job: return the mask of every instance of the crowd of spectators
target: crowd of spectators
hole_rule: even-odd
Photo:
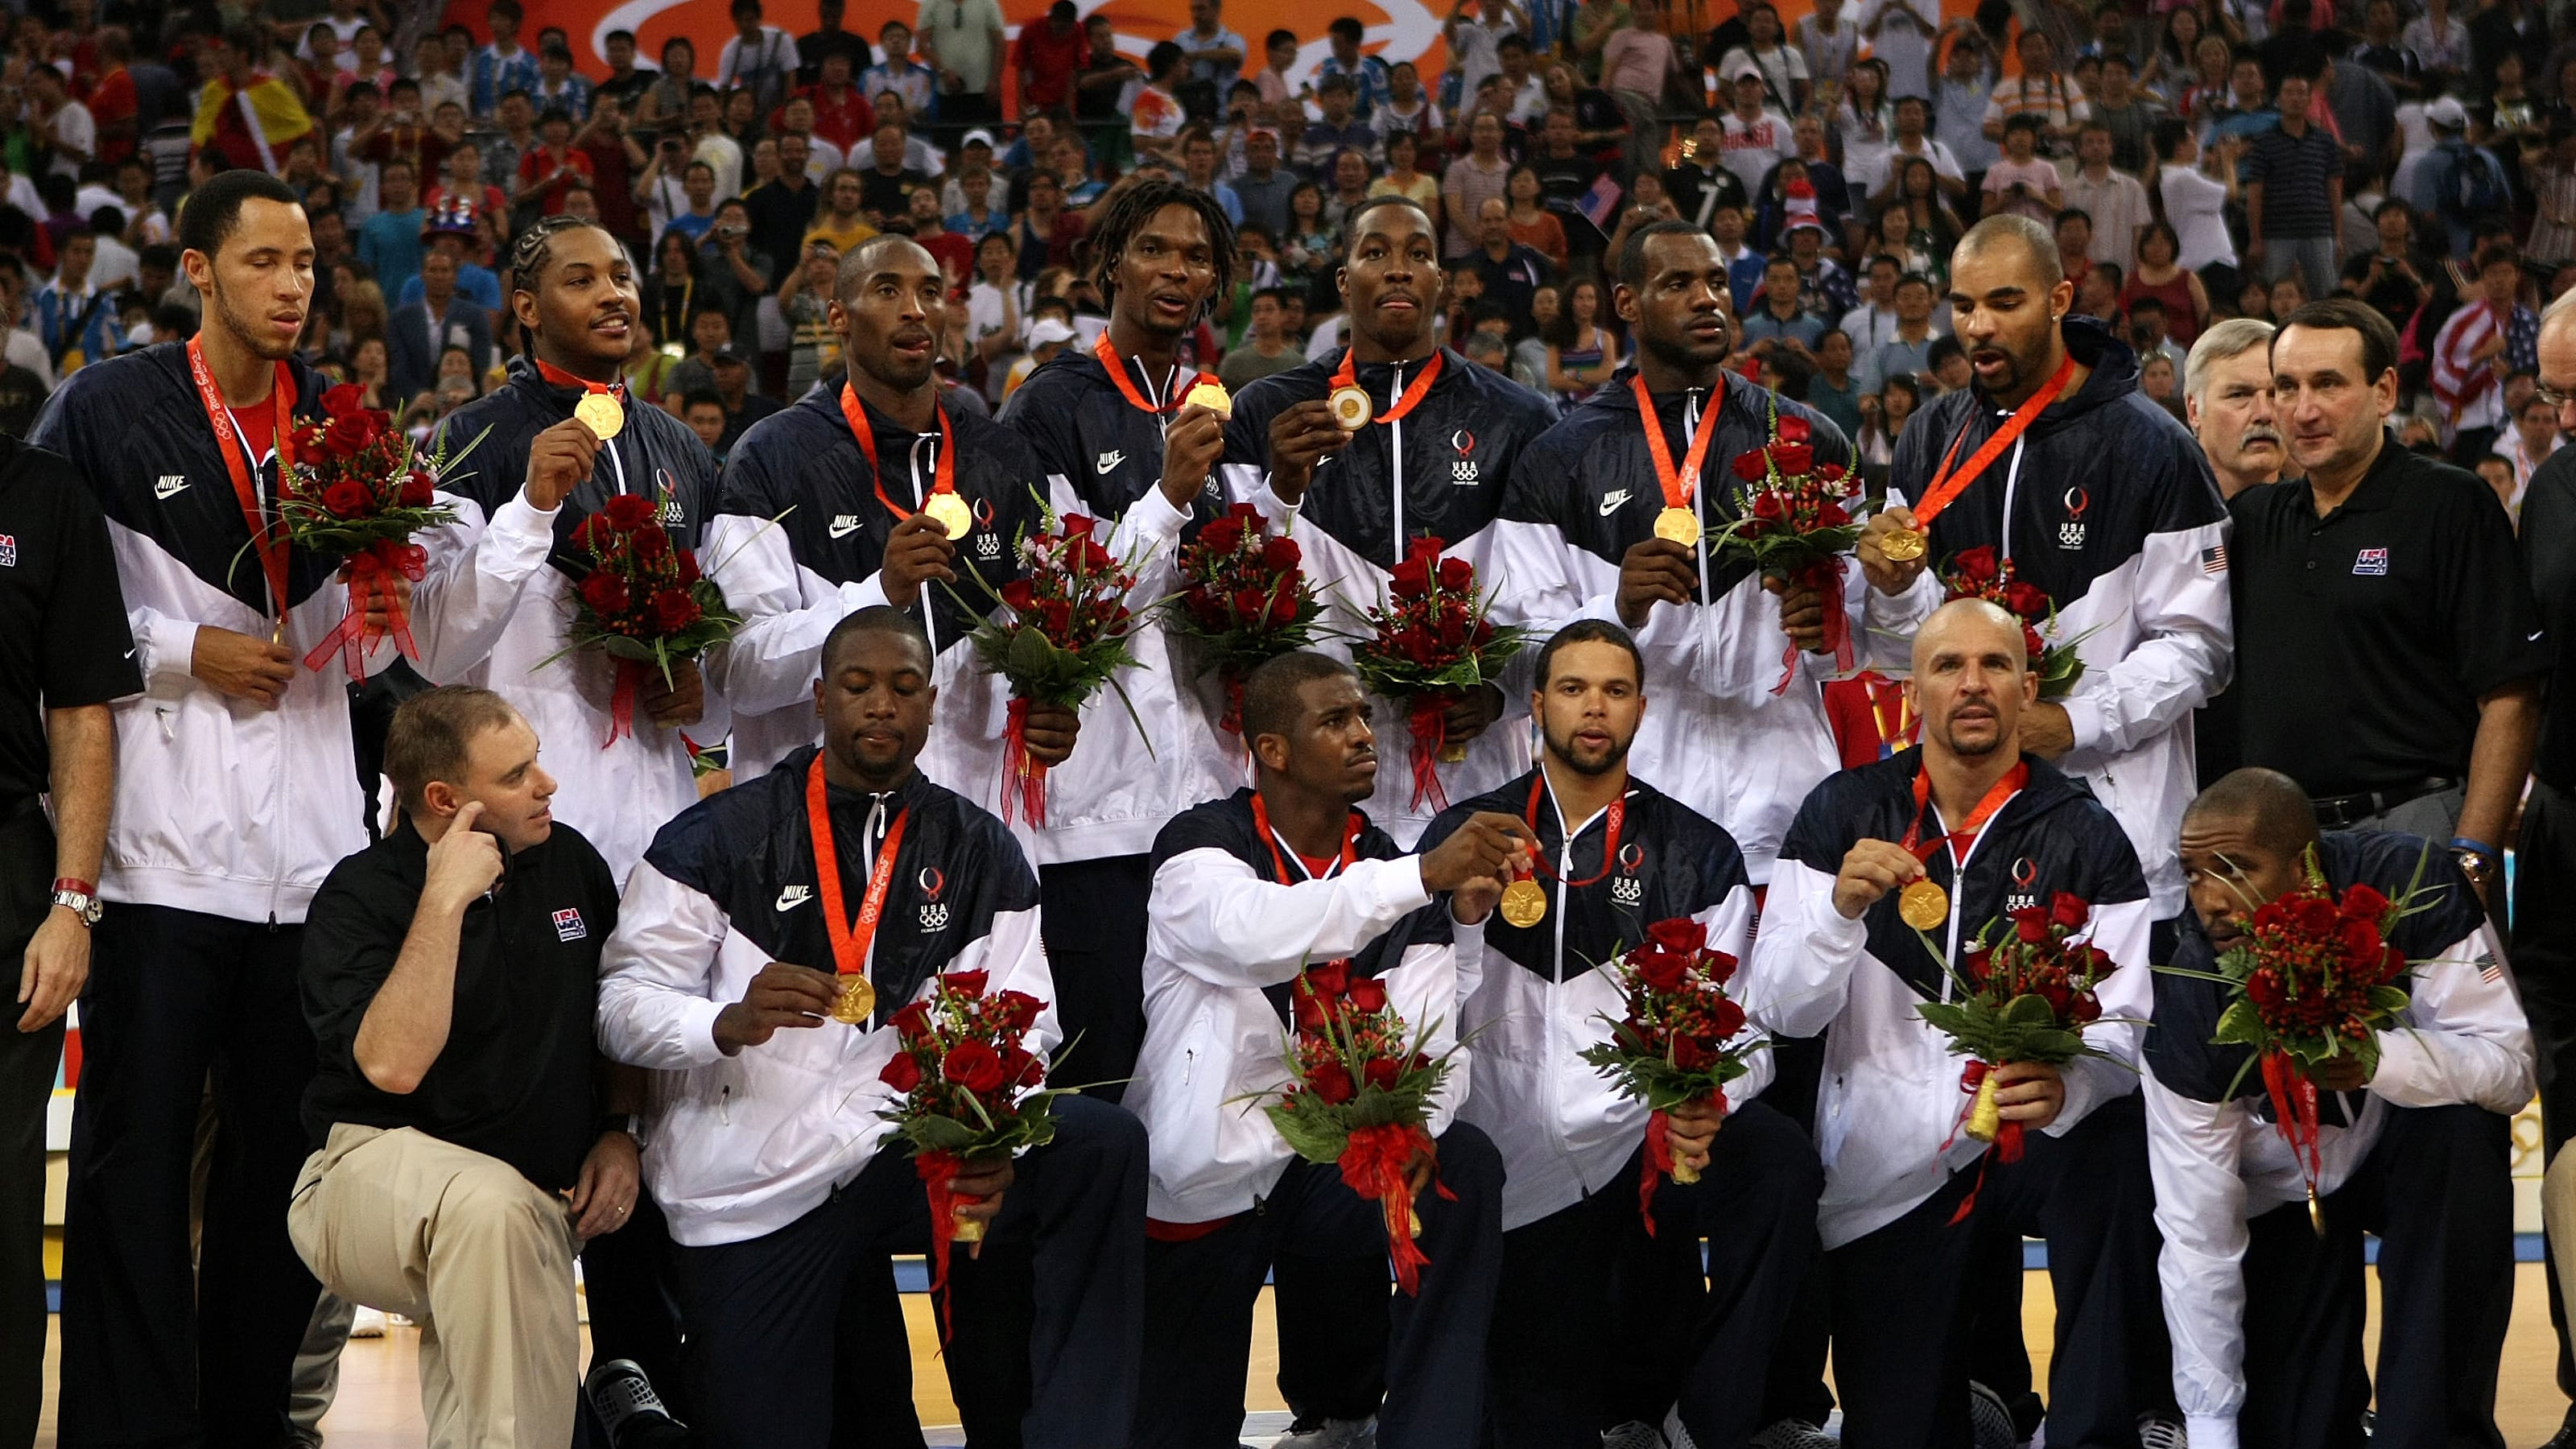
[[[711,65],[682,37],[649,62],[624,30],[583,56],[557,27],[524,39],[518,0],[494,0],[478,35],[418,5],[396,17],[371,0],[330,0],[326,13],[127,7],[100,25],[94,0],[58,0],[14,21],[0,82],[0,312],[8,322],[0,427],[21,432],[54,382],[84,362],[189,332],[197,309],[171,230],[190,186],[222,168],[260,166],[301,189],[319,253],[307,356],[421,428],[489,386],[518,342],[499,262],[515,229],[559,211],[595,216],[632,246],[644,301],[629,381],[723,450],[744,427],[837,368],[823,285],[840,251],[881,230],[909,231],[937,257],[959,295],[942,362],[961,395],[998,407],[1031,367],[1106,325],[1085,242],[1085,215],[1132,178],[1161,175],[1209,191],[1237,223],[1236,283],[1197,335],[1189,360],[1237,384],[1333,352],[1340,218],[1371,195],[1415,197],[1444,230],[1446,340],[1464,354],[1568,403],[1613,377],[1628,348],[1602,263],[1635,226],[1677,216],[1707,227],[1727,256],[1743,368],[1835,417],[1877,464],[1924,396],[1966,384],[1971,368],[1947,334],[1946,259],[1979,215],[2020,212],[2053,226],[2078,303],[2138,348],[2147,393],[2182,413],[2188,347],[2210,325],[2347,289],[2386,313],[2405,339],[2412,443],[2495,464],[2510,502],[2557,436],[2515,426],[2533,393],[2537,309],[2576,280],[2576,40],[2529,0],[2496,0],[2464,16],[2440,0],[2224,0],[1991,3],[1946,22],[1932,0],[1866,0],[1784,21],[1768,0],[1718,0],[1731,13],[1703,36],[1658,0],[1456,0],[1443,26],[1442,70],[1370,53],[1358,19],[1252,39],[1227,28],[1218,0],[1190,0],[1190,25],[1146,48],[1065,0],[1013,33],[995,0],[933,5],[861,37],[823,0],[817,30],[793,37],[743,0]]]

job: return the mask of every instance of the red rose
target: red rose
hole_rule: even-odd
[[[1759,482],[1767,476],[1769,463],[1767,455],[1759,449],[1738,454],[1732,461],[1731,470],[1738,479],[1747,483]]]
[[[1231,553],[1239,547],[1246,531],[1246,524],[1230,514],[1208,524],[1199,532],[1198,541],[1201,546],[1217,554]]]
[[[1387,993],[1383,982],[1373,978],[1363,978],[1349,983],[1346,995],[1347,999],[1355,1010],[1365,1013],[1375,1013],[1385,1009],[1387,1002]]]
[[[978,997],[983,994],[989,979],[988,972],[981,970],[969,970],[944,974],[941,978],[942,989],[970,997]]]
[[[1269,611],[1268,601],[1257,590],[1238,590],[1232,597],[1233,615],[1237,620],[1255,621],[1267,618]]]
[[[1434,535],[1425,534],[1414,537],[1408,544],[1407,558],[1412,559],[1436,560],[1445,549],[1445,540]]]
[[[1022,1048],[1013,1047],[1004,1052],[1004,1062],[1011,1081],[1018,1085],[1033,1087],[1043,1082],[1046,1069],[1044,1060]]]
[[[1033,1024],[1044,1008],[1044,1003],[1034,996],[1014,990],[1005,990],[991,1000],[993,1017],[1009,1031],[1023,1031]]]
[[[1379,1057],[1367,1062],[1364,1069],[1365,1080],[1369,1086],[1390,1091],[1396,1087],[1401,1074],[1401,1063],[1393,1058]]]
[[[1262,549],[1262,562],[1265,569],[1273,573],[1285,573],[1298,569],[1302,558],[1302,551],[1294,541],[1285,537],[1271,537],[1264,542]]]
[[[2088,1025],[2098,1020],[2101,1014],[2101,1007],[2097,998],[2089,992],[2073,997],[2066,1012],[2068,1020],[2078,1025]]]
[[[2361,921],[2378,922],[2388,910],[2389,901],[2381,892],[2365,884],[2357,884],[2345,892],[2338,906],[2338,912],[2345,921]]]
[[[2006,608],[2023,619],[2033,621],[2044,619],[2051,613],[2052,602],[2046,592],[2032,585],[2016,580],[2004,585],[2004,603]]]
[[[325,389],[319,400],[326,417],[335,419],[362,414],[367,411],[363,401],[363,387],[354,383],[344,383]]]
[[[1049,639],[1061,643],[1068,640],[1071,632],[1072,611],[1069,602],[1051,601],[1044,604],[1041,609],[1041,629]]]
[[[631,541],[632,552],[638,561],[649,564],[657,563],[669,557],[673,550],[669,535],[661,529],[656,528],[635,533]]]
[[[605,569],[593,571],[583,579],[579,591],[583,602],[595,614],[604,618],[624,613],[630,605],[630,593],[626,580]]]
[[[942,1078],[949,1083],[979,1095],[997,1089],[1009,1079],[1001,1055],[989,1044],[979,1041],[964,1041],[949,1049],[941,1063]]]
[[[1780,473],[1785,477],[1795,477],[1807,474],[1813,467],[1812,447],[1802,442],[1781,442],[1771,446],[1770,453]]]
[[[1284,627],[1295,622],[1300,608],[1300,599],[1294,580],[1283,580],[1274,594],[1268,614],[1268,622],[1275,627]]]
[[[1427,593],[1430,587],[1432,566],[1429,560],[1417,555],[1398,564],[1391,572],[1391,591],[1396,598],[1403,599],[1419,598]]]
[[[1060,516],[1061,534],[1066,539],[1090,539],[1094,526],[1094,519],[1085,515],[1068,513]]]
[[[922,1079],[924,1074],[918,1062],[909,1051],[898,1051],[881,1072],[881,1080],[901,1094],[910,1094]]]
[[[2023,629],[2023,640],[2028,661],[2033,668],[2037,668],[2043,661],[2047,645],[2043,637],[2036,628],[2026,625]]]
[[[2385,947],[2375,919],[2360,919],[2344,921],[2337,933],[2337,943],[2346,961],[2356,968],[2366,969],[2379,961]]]
[[[1320,967],[1310,968],[1305,974],[1305,982],[1310,992],[1320,998],[1328,1000],[1340,998],[1348,987],[1348,962],[1336,959]]]
[[[1721,1039],[1735,1035],[1746,1026],[1746,1014],[1739,1004],[1731,1000],[1720,1000],[1711,1010],[1712,1029]]]
[[[435,483],[427,473],[416,470],[407,475],[400,490],[399,499],[401,506],[408,508],[423,508],[431,505],[434,499]]]
[[[608,530],[602,515],[594,514],[584,518],[576,527],[572,535],[572,541],[576,547],[587,549],[604,549],[609,545],[606,536]]]
[[[2071,893],[2060,891],[2053,894],[2050,909],[2050,918],[2055,924],[2071,929],[2081,926],[2089,917],[2089,904]]]
[[[1221,518],[1234,520],[1241,527],[1259,527],[1260,511],[1254,504],[1237,502],[1228,506]]]
[[[1646,948],[1638,952],[1635,958],[1635,968],[1639,980],[1651,990],[1668,993],[1678,989],[1685,978],[1690,958],[1653,948]]]
[[[2017,939],[2024,943],[2035,944],[2047,940],[2049,921],[2047,913],[2032,908],[2009,913],[2015,926]]]
[[[1331,1021],[1331,1014],[1321,1001],[1309,993],[1299,992],[1292,997],[1295,1026],[1304,1031],[1320,1031]]]
[[[1473,568],[1466,560],[1455,558],[1446,558],[1441,561],[1438,568],[1438,579],[1442,588],[1455,592],[1464,592],[1473,585]]]
[[[636,494],[621,494],[610,499],[602,510],[608,521],[606,526],[618,532],[630,532],[655,521],[658,511],[652,501]]]
[[[692,551],[683,549],[677,551],[676,559],[678,574],[678,581],[682,586],[692,585],[701,578],[701,571]]]
[[[1722,986],[1728,982],[1737,971],[1739,964],[1738,959],[1730,953],[1703,951],[1700,958],[1702,974],[1713,984]]]
[[[898,1039],[908,1044],[921,1042],[929,1037],[929,1007],[926,1002],[914,1001],[899,1009],[887,1019],[887,1024],[898,1032]]]
[[[1327,1104],[1338,1105],[1349,1102],[1356,1094],[1356,1088],[1349,1072],[1339,1061],[1327,1061],[1310,1068],[1306,1074],[1306,1086]]]
[[[1025,614],[1031,612],[1035,605],[1035,583],[1029,578],[1024,577],[1006,583],[1000,590],[1003,602],[1019,613]]]
[[[1696,955],[1706,945],[1706,927],[1696,920],[1688,917],[1672,917],[1652,923],[1645,929],[1648,940],[1662,950],[1686,957]]]
[[[365,486],[353,480],[345,479],[331,484],[323,490],[322,501],[325,509],[336,518],[346,519],[359,517],[367,512],[371,499]]]
[[[1765,491],[1752,496],[1750,512],[1753,518],[1767,522],[1781,521],[1785,516],[1786,510],[1784,502],[1778,493],[1773,491]]]
[[[2303,932],[2312,936],[2323,937],[2335,930],[2338,918],[2335,904],[2320,897],[2305,896],[2298,899],[2292,907],[2298,926]]]
[[[1698,1038],[1684,1035],[1675,1037],[1671,1044],[1671,1057],[1674,1065],[1686,1071],[1696,1071],[1706,1068],[1714,1059],[1714,1055]]]
[[[1968,582],[1980,585],[1993,582],[1998,576],[1997,552],[1993,546],[1981,545],[1962,551],[1953,560],[1953,571]]]
[[[1851,522],[1850,515],[1839,503],[1829,502],[1822,505],[1817,509],[1813,525],[1820,528],[1837,528],[1846,526]]]
[[[1811,426],[1805,419],[1795,416],[1778,418],[1775,435],[1785,442],[1807,442],[1811,436]]]
[[[676,634],[702,618],[703,611],[694,598],[684,590],[673,588],[660,591],[651,598],[654,624],[664,634]]]

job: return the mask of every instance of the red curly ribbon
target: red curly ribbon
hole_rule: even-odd
[[[2322,1171],[2321,1161],[2318,1089],[2285,1052],[2271,1049],[2260,1058],[2265,1086],[2274,1110],[2277,1127],[2299,1161],[2305,1184],[2312,1195],[2318,1190]]]
[[[1805,565],[1790,576],[1793,585],[1815,590],[1820,598],[1822,647],[1818,652],[1830,652],[1835,657],[1837,673],[1848,673],[1857,662],[1841,583],[1844,571],[1844,559],[1840,555]],[[1794,680],[1801,651],[1794,641],[1783,651],[1783,676],[1770,692],[1775,696],[1786,693]]]
[[[1434,812],[1447,809],[1448,801],[1437,771],[1439,756],[1446,745],[1445,713],[1460,697],[1442,691],[1413,696],[1406,725],[1413,745],[1411,807],[1419,811],[1428,799]]]
[[[1025,738],[1027,718],[1032,701],[1015,695],[1008,703],[1005,743],[1005,778],[1002,793],[1002,815],[1007,825],[1021,819],[1034,829],[1047,828],[1048,765],[1031,756]]]
[[[611,728],[601,748],[605,750],[632,733],[633,716],[646,668],[640,661],[617,659],[610,708]]]
[[[408,626],[407,611],[393,583],[395,575],[417,584],[425,577],[427,557],[424,547],[383,539],[347,557],[349,607],[342,621],[306,657],[304,666],[317,671],[334,652],[342,653],[347,674],[356,682],[365,682],[364,652],[376,639],[391,636],[402,656],[418,659],[417,647]],[[384,601],[388,623],[380,627],[367,619],[368,604],[379,597]]]
[[[1948,1221],[1954,1225],[1967,1219],[1972,1213],[1983,1184],[1987,1166],[1991,1161],[2009,1165],[2018,1163],[2025,1154],[2025,1132],[2020,1121],[2004,1120],[1999,1125],[1995,1141],[1978,1158],[1978,1178]],[[1944,1155],[1957,1138],[1973,1108],[1975,1096],[1991,1068],[1981,1060],[1971,1060],[1962,1071],[1960,1090],[1969,1100],[1969,1105],[1962,1107],[1949,1135],[1942,1144],[1941,1151]]]
[[[960,1156],[943,1150],[921,1152],[915,1159],[916,1173],[925,1186],[929,1210],[933,1272],[932,1290],[940,1296],[940,1333],[943,1348],[949,1343],[952,1330],[948,1275],[955,1230],[955,1211],[961,1201],[981,1201],[953,1193],[950,1184],[966,1164]]]
[[[1404,1170],[1417,1152],[1435,1156],[1434,1190],[1445,1200],[1456,1201],[1455,1195],[1436,1179],[1436,1144],[1422,1125],[1384,1124],[1353,1129],[1337,1162],[1344,1183],[1361,1197],[1378,1201],[1382,1206],[1392,1263],[1399,1287],[1408,1295],[1419,1295],[1419,1270],[1430,1263],[1414,1239],[1412,1195]]]

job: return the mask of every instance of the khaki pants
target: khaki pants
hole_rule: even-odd
[[[573,1293],[573,1236],[565,1204],[498,1160],[411,1129],[386,1130],[343,1123],[304,1165],[288,1213],[288,1231],[300,1256],[329,1290],[358,1303],[405,1315],[421,1329],[419,1370],[429,1443],[435,1449],[561,1449],[571,1442],[575,1424],[579,1344]]]

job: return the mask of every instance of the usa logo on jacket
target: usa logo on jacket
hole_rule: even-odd
[[[586,939],[586,928],[578,908],[565,908],[552,912],[552,919],[560,942],[568,942]]]
[[[1472,431],[1462,428],[1454,431],[1449,440],[1458,457],[1452,464],[1452,483],[1459,486],[1474,485],[1480,481],[1479,464],[1471,457],[1477,441]]]
[[[2058,531],[2058,544],[2061,549],[2078,550],[2083,549],[2087,528],[2080,518],[2089,505],[2089,494],[2079,485],[2068,489],[2062,499],[2068,515]]]
[[[917,884],[926,901],[920,908],[920,928],[924,933],[942,929],[949,923],[949,908],[937,899],[944,887],[944,875],[936,867],[924,866],[917,878]]]
[[[2037,863],[2027,856],[2015,859],[2011,873],[2014,889],[2006,894],[2006,911],[2037,909],[2039,902],[2035,887],[2038,874]]]
[[[1619,874],[1613,879],[1611,891],[1613,902],[1621,906],[1634,907],[1642,904],[1643,883],[1640,874],[1645,856],[1644,848],[1632,840],[1623,846],[1618,857]]]

